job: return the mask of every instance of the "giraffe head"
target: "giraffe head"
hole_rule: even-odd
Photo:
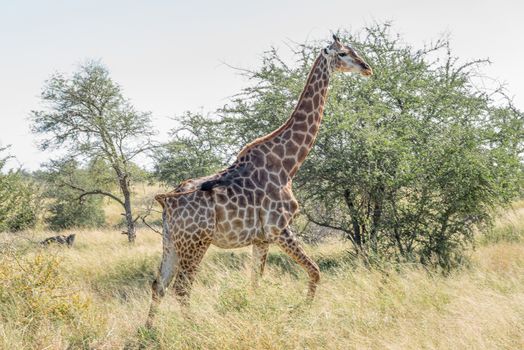
[[[330,59],[331,65],[334,71],[349,72],[355,72],[367,77],[373,75],[372,69],[358,54],[354,49],[349,46],[342,44],[337,36],[333,35],[334,42],[328,47],[323,50],[323,54]]]

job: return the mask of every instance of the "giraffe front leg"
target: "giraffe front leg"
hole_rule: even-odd
[[[252,270],[251,274],[252,286],[254,290],[258,289],[259,285],[259,279],[263,274],[266,262],[269,247],[269,243],[263,242],[259,243],[254,243],[252,247]]]
[[[174,247],[171,245],[165,248],[164,247],[163,255],[158,275],[152,283],[152,300],[146,323],[146,327],[151,328],[161,300],[165,294],[165,291],[173,279],[177,265],[177,256]]]
[[[309,279],[308,299],[311,300],[314,298],[317,286],[320,279],[320,271],[318,266],[306,253],[299,243],[295,235],[287,228],[275,237],[275,241],[284,252],[288,254],[291,258],[305,269],[309,276],[310,280]]]

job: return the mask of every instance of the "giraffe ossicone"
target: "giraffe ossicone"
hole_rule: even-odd
[[[223,248],[235,248],[253,245],[253,264],[252,279],[255,286],[264,269],[269,245],[276,244],[306,270],[309,276],[308,299],[314,297],[320,274],[318,266],[304,251],[289,226],[298,209],[298,203],[292,193],[292,179],[313,146],[322,118],[330,76],[334,71],[355,72],[365,76],[373,74],[371,68],[351,47],[343,45],[334,35],[334,42],[322,51],[313,64],[304,88],[294,111],[284,124],[274,131],[250,143],[241,150],[236,160],[230,167],[210,176],[184,181],[171,192],[157,195],[156,200],[163,206],[163,254],[159,273],[152,287],[153,299],[147,325],[151,325],[157,306],[167,287],[175,278],[175,292],[182,305],[188,305],[190,290],[198,265],[211,244]]]

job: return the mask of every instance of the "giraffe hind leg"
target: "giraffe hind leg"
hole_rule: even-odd
[[[158,309],[161,300],[164,296],[166,290],[173,279],[177,268],[177,255],[173,245],[169,245],[164,248],[162,259],[158,274],[152,284],[152,300],[146,324],[147,327],[152,327],[153,321]]]
[[[286,227],[275,239],[275,241],[281,249],[291,257],[291,258],[305,269],[309,276],[308,300],[312,300],[314,298],[317,286],[320,279],[320,271],[318,266],[306,253],[299,243],[295,235]]]

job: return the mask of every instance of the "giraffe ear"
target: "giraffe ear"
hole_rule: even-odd
[[[334,41],[331,45],[330,47],[333,49],[338,50],[343,47],[342,43],[341,43],[339,38],[334,34],[332,36]]]

